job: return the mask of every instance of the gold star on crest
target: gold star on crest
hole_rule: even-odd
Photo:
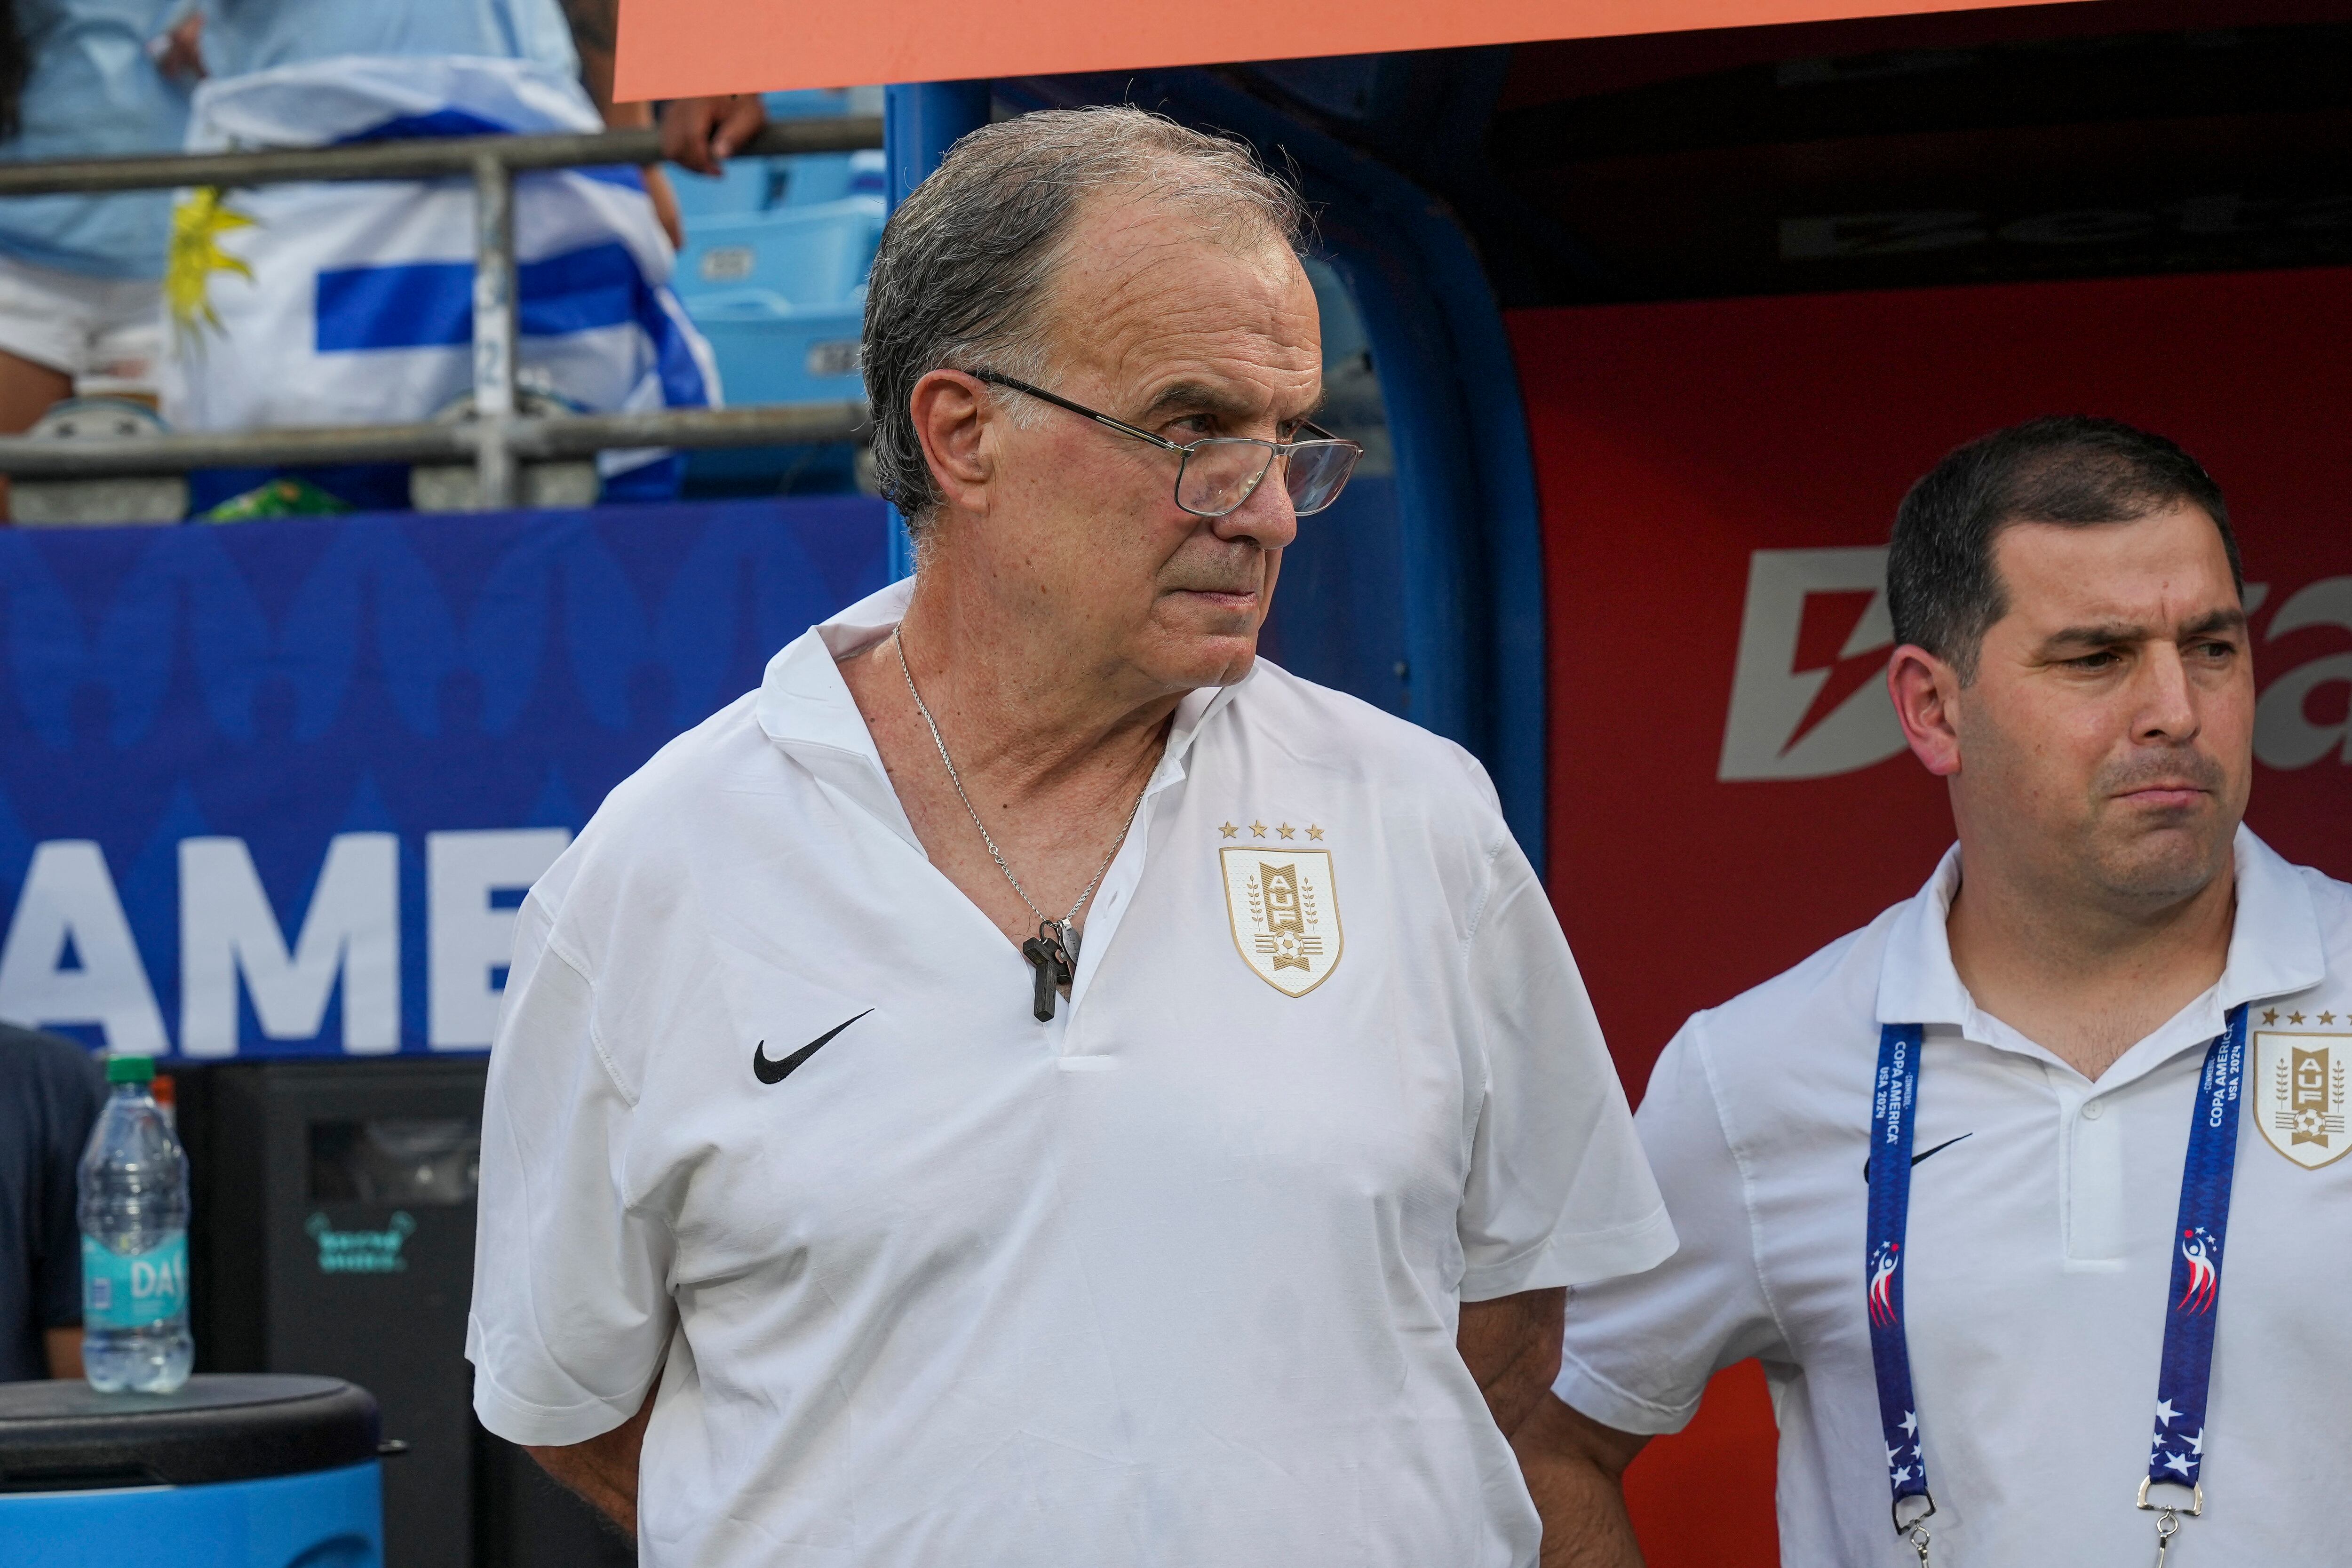
[[[1325,837],[1325,831],[1317,826],[1310,825],[1306,830],[1308,837],[1312,841],[1319,841]]]
[[[2289,1024],[2301,1025],[2305,1020],[2305,1015],[2299,1012],[2291,1012],[2288,1016]]]
[[[2323,1012],[2317,1016],[2317,1021],[2323,1025],[2333,1025],[2336,1016],[2330,1012]]]
[[[1261,821],[1255,821],[1250,826],[1254,837],[1262,838],[1265,837],[1266,826]]]
[[[2275,1008],[2266,1009],[2263,1016],[2263,1019],[2265,1024],[2276,1024],[2280,1016]]]
[[[1229,821],[1221,825],[1219,830],[1223,838],[1231,839],[1235,837],[1239,830],[1237,825]]]
[[[1286,840],[1296,838],[1296,829],[1286,822],[1276,829],[1280,837]]]

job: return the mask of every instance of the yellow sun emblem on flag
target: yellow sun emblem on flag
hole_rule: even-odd
[[[200,326],[220,328],[220,321],[208,299],[210,278],[216,273],[228,272],[252,281],[254,274],[247,263],[221,247],[221,237],[235,230],[258,226],[254,218],[229,206],[220,187],[203,187],[179,201],[173,208],[165,284],[165,298],[174,323],[184,334],[193,335]]]

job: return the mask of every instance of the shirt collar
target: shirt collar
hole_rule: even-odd
[[[1949,951],[1947,921],[1960,884],[1960,849],[1957,842],[1946,851],[1926,885],[1897,912],[1882,957],[1877,1005],[1878,1023],[1966,1025],[1974,1011],[1973,1004],[1954,966]]]
[[[891,786],[871,734],[838,668],[837,661],[882,641],[902,618],[915,587],[912,577],[891,584],[804,633],[769,660],[755,704],[756,721],[772,742],[858,799],[909,843],[919,844]],[[1188,752],[1208,721],[1252,677],[1232,685],[1198,689],[1186,694],[1177,707],[1163,755],[1145,792],[1146,801],[1185,776]]]
[[[2297,870],[2241,824],[2233,843],[2237,898],[2231,937],[2223,973],[2212,994],[2215,1012],[2223,1014],[2239,1004],[2305,990],[2326,978],[2326,958],[2311,893]],[[1881,963],[1876,1014],[1879,1023],[1952,1024],[1969,1031],[1980,1016],[1952,963],[1947,921],[1961,881],[1960,850],[1957,844],[1948,850],[1926,886],[1897,912]]]

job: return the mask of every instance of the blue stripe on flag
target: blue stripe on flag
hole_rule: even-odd
[[[525,335],[559,335],[629,322],[638,315],[636,297],[645,287],[633,253],[619,242],[607,242],[519,266],[520,330]]]
[[[424,114],[397,116],[338,139],[334,144],[344,145],[396,140],[460,137],[514,133],[516,128],[462,110],[445,108]]]
[[[469,261],[410,263],[321,270],[316,279],[315,353],[464,346],[472,340],[473,264]],[[555,336],[635,321],[655,328],[638,297],[647,292],[631,252],[619,242],[608,242],[521,265],[518,269],[519,330],[523,335]]]
[[[684,331],[655,290],[646,289],[640,302],[640,324],[654,342],[656,365],[665,407],[709,407],[712,402],[711,389],[705,380],[701,363],[694,354]]]
[[[593,165],[571,169],[568,173],[590,180],[643,193],[645,189],[644,176],[636,167],[626,165]]]
[[[315,353],[345,351],[464,345],[471,342],[473,265],[463,263],[419,263],[322,270],[318,274],[315,305]]]

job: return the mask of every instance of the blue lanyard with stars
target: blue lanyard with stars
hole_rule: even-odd
[[[2158,1512],[2158,1568],[2183,1511],[2194,1518],[2202,1511],[2200,1468],[2225,1237],[2231,1200],[2247,1038],[2247,1008],[2231,1010],[2225,1031],[2208,1047],[2199,1081],[2176,1226],[2151,1457],[2137,1492],[2139,1509]],[[1928,1486],[1905,1325],[1903,1266],[1924,1031],[1919,1025],[1884,1026],[1874,1085],[1868,1197],[1867,1311],[1895,1530],[1927,1563],[1929,1533],[1924,1521],[1937,1510]],[[2168,1483],[2189,1489],[2193,1500],[2185,1509],[2148,1500],[2150,1487]]]

